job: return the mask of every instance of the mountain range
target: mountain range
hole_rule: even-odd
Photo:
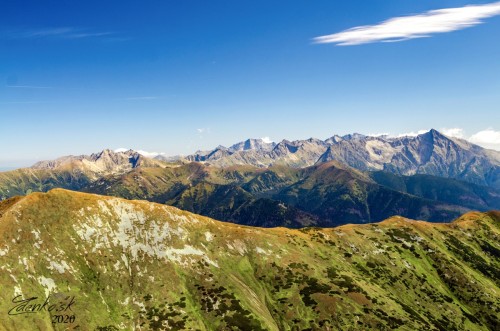
[[[496,188],[495,175],[498,171],[498,152],[483,149],[460,140],[446,137],[433,130],[419,136],[399,138],[371,137],[355,134],[342,137],[335,136],[325,141],[314,139],[276,144],[254,139],[239,143],[227,148],[220,147],[211,152],[202,152],[175,162],[168,162],[146,157],[134,151],[116,152],[109,150],[87,156],[71,156],[37,163],[33,167],[0,173],[0,200],[37,191],[46,192],[54,187],[133,199],[142,199],[175,206],[195,213],[234,223],[266,227],[285,226],[289,227],[318,226],[329,227],[349,223],[362,223],[377,222],[394,215],[437,222],[449,221],[470,210],[488,211],[500,208],[500,190]],[[428,161],[414,170],[425,174],[402,175],[395,170],[403,166],[395,161],[417,152],[421,155],[415,159]],[[258,155],[268,158],[272,156],[277,161],[264,168],[265,162],[256,161]],[[236,159],[249,161],[253,164],[232,164]],[[381,155],[378,163],[370,161],[374,155]],[[382,149],[382,141],[395,148]],[[463,169],[461,175],[451,169]],[[314,164],[306,167],[299,166],[308,163]],[[327,151],[321,152],[320,147]]]
[[[2,314],[1,330],[286,330],[498,330],[500,306],[500,213],[467,213],[450,224],[435,224],[394,217],[377,224],[349,225],[329,229],[307,228],[296,230],[283,228],[263,229],[220,222],[168,206],[142,201],[135,201],[57,189],[47,192],[15,197],[0,202],[0,310]]]
[[[380,136],[367,136],[359,134],[351,134],[343,136],[336,135],[324,140],[312,138],[305,140],[288,141],[284,140],[278,143],[265,143],[261,140],[248,140],[228,148],[220,146],[210,151],[196,153],[183,158],[188,161],[205,162],[215,166],[224,167],[235,165],[251,165],[259,167],[267,167],[273,165],[285,165],[293,167],[305,167],[335,160],[360,170],[377,171],[381,170],[400,175],[424,174],[457,179],[477,184],[500,189],[500,152],[482,148],[462,139],[446,136],[433,129],[428,132],[415,136],[396,137]]]
[[[99,153],[95,153],[91,155],[69,156],[62,157],[55,160],[38,162],[31,167],[18,169],[4,172],[0,172],[0,200],[17,195],[29,194],[33,191],[45,192],[53,188],[64,188],[78,190],[95,181],[107,175],[113,175],[124,174],[139,167],[165,167],[169,165],[165,162],[145,157],[138,153],[132,150],[117,153],[107,149]]]
[[[38,162],[31,167],[31,169],[40,170],[68,170],[74,172],[80,172],[88,175],[92,180],[106,175],[115,174],[122,174],[140,166],[145,167],[155,167],[162,166],[163,163],[151,158],[144,157],[139,153],[132,150],[121,152],[114,152],[106,148],[103,152],[91,154],[90,156],[85,155],[75,156],[67,156],[59,158],[55,160]]]

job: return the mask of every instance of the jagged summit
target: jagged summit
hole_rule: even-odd
[[[262,139],[247,139],[247,140],[235,144],[230,147],[229,148],[230,151],[234,152],[241,151],[256,150],[265,151],[269,151],[273,149],[276,144],[277,143],[271,142],[266,142]]]
[[[184,157],[185,160],[190,161],[201,162],[205,162],[222,159],[230,156],[234,154],[240,155],[244,152],[266,153],[271,151],[277,144],[273,142],[268,143],[261,139],[247,139],[247,140],[237,143],[233,145],[228,148],[219,144],[215,149],[207,151],[198,151],[191,155]]]
[[[366,138],[367,136],[362,134],[356,133],[352,133],[354,134],[349,134],[342,136],[342,139],[345,140],[362,139]]]
[[[318,163],[336,160],[358,169],[373,171],[382,170],[401,175],[426,174],[463,180],[477,184],[500,188],[500,152],[486,149],[461,139],[446,136],[434,129],[427,132],[414,136],[393,137],[385,136],[368,136],[357,133],[341,136],[335,135],[323,141],[313,138],[302,140],[290,141],[285,139],[278,143],[264,148],[257,144],[257,140],[249,140],[236,144],[231,148],[222,150],[218,149],[186,157],[189,161],[207,162],[212,165],[222,167],[245,164],[261,167],[266,167],[280,164],[295,167],[306,167]]]
[[[114,174],[123,173],[139,166],[145,166],[152,167],[161,166],[161,162],[144,156],[134,150],[120,151],[117,152],[110,149],[104,149],[103,151],[89,155],[69,156],[62,157],[55,160],[38,162],[31,167],[31,169],[44,170],[59,170],[70,169],[74,171],[90,172],[101,176],[105,174]]]

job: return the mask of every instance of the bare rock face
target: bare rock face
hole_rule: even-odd
[[[362,170],[382,170],[402,175],[425,174],[449,178],[454,178],[478,184],[491,186],[496,188],[500,187],[499,177],[500,171],[500,153],[495,151],[487,150],[463,140],[448,137],[435,130],[430,130],[429,132],[413,137],[392,138],[376,137],[360,137],[335,141],[320,158],[317,162],[327,162],[331,160],[336,160]]]
[[[266,143],[259,139],[251,139],[235,144],[229,148],[220,146],[212,151],[198,152],[185,158],[187,161],[206,162],[217,167],[225,167],[235,165],[251,165],[261,167],[266,167],[278,164],[299,168],[313,165],[328,147],[328,143],[318,139],[312,138],[305,140],[298,140],[294,141],[284,140],[278,143]]]
[[[30,168],[37,170],[57,170],[70,169],[74,171],[79,171],[85,173],[91,173],[97,176],[125,173],[139,166],[155,167],[160,166],[161,161],[147,158],[137,152],[130,150],[123,152],[116,152],[106,149],[98,153],[94,153],[90,155],[70,156],[61,157],[55,160],[47,161],[42,161],[35,164]]]
[[[186,159],[187,160],[191,162],[204,162],[210,160],[218,160],[229,156],[232,154],[226,147],[222,146],[218,146],[217,148],[211,151],[207,151],[207,152],[200,151],[193,155],[187,156]]]
[[[234,144],[228,149],[233,152],[242,151],[254,150],[267,151],[271,151],[276,145],[276,143],[272,142],[265,142],[264,140],[260,139],[247,139],[246,141]]]
[[[374,137],[357,134],[341,136],[336,135],[323,141],[312,138],[305,140],[290,141],[284,140],[275,145],[270,149],[272,145],[264,145],[257,140],[249,140],[233,145],[230,149],[220,146],[212,151],[198,153],[187,157],[189,161],[205,162],[218,167],[225,167],[233,165],[251,165],[261,167],[266,167],[274,165],[285,165],[300,168],[335,160],[346,164],[357,169],[372,171],[382,170],[401,175],[424,174],[457,179],[481,185],[486,185],[500,189],[500,152],[485,149],[461,139],[448,137],[434,130],[414,137],[403,137],[393,138],[385,136]]]

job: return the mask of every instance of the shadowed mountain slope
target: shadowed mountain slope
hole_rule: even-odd
[[[195,163],[174,168],[156,169],[142,168],[123,175],[107,177],[84,188],[88,192],[134,199],[143,198],[151,201],[168,204],[193,212],[225,221],[248,225],[272,227],[277,226],[299,227],[306,226],[331,226],[349,223],[363,223],[380,221],[393,215],[402,215],[406,217],[435,221],[450,221],[461,214],[471,209],[455,203],[457,199],[446,200],[446,194],[439,194],[433,199],[398,191],[384,185],[377,184],[368,173],[361,172],[337,162],[333,161],[315,166],[299,169],[282,166],[276,166],[265,169],[246,166],[235,166],[223,169]],[[472,203],[473,209],[484,210],[500,208],[497,191],[484,187],[484,195],[488,197],[485,202],[471,190],[461,191]],[[268,211],[273,216],[266,217]],[[464,183],[465,188],[472,184]]]

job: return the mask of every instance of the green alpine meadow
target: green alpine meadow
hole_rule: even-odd
[[[378,223],[345,225],[332,228],[305,227],[300,229],[277,228],[260,228],[222,222],[162,204],[56,189],[46,192],[13,197],[0,202],[0,330],[346,330],[499,330],[500,323],[500,212],[469,212],[448,223],[431,223],[395,216]]]

